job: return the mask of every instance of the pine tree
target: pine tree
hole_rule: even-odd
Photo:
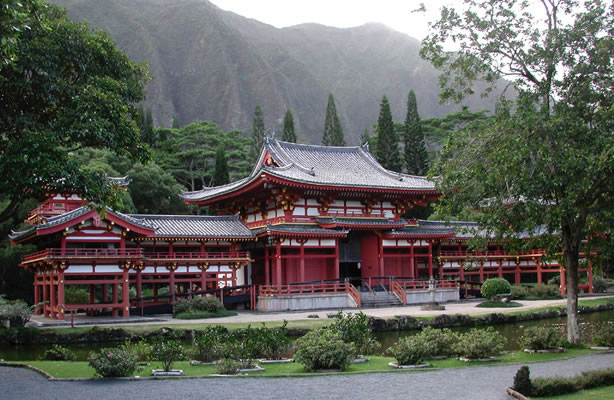
[[[228,166],[227,161],[224,145],[220,143],[217,149],[215,159],[215,168],[213,178],[213,185],[218,186],[228,184],[230,181]]]
[[[179,123],[176,115],[174,115],[172,121],[172,128],[174,129],[178,129],[179,127]]]
[[[424,176],[428,170],[428,157],[425,144],[422,123],[419,116],[417,108],[417,102],[415,94],[412,89],[408,94],[407,112],[404,129],[404,142],[405,146],[404,155],[404,161],[406,169],[409,174],[419,175]]]
[[[380,111],[378,121],[378,142],[376,154],[376,157],[383,167],[392,171],[400,172],[402,168],[401,163],[397,140],[394,129],[394,124],[392,118],[390,107],[387,97],[383,96],[380,107]]]
[[[260,155],[261,150],[263,146],[265,133],[265,129],[264,125],[263,114],[260,106],[258,104],[255,108],[253,121],[251,138],[250,155],[252,162],[256,161]]]
[[[151,107],[148,107],[145,112],[143,126],[141,132],[141,137],[144,142],[151,146],[151,145],[155,144],[154,129],[153,124],[153,120]]]
[[[345,146],[345,143],[342,128],[339,119],[337,115],[333,94],[331,93],[328,98],[324,129],[322,143],[327,146]]]
[[[285,114],[283,125],[283,131],[282,140],[288,142],[296,143],[297,139],[294,128],[294,124],[293,117],[292,113],[290,109],[288,109]]]

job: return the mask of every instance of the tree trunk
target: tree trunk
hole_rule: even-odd
[[[570,343],[580,343],[580,336],[578,320],[578,276],[579,254],[580,240],[576,238],[574,230],[570,225],[562,224],[561,229],[565,267],[566,271],[567,291],[567,338]]]

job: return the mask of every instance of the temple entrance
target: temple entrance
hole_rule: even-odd
[[[355,286],[360,286],[360,280],[352,280],[351,278],[355,278],[360,277],[360,262],[339,262],[340,275],[340,279],[344,280],[349,277],[350,279],[350,283]]]

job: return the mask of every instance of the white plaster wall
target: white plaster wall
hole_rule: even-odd
[[[327,295],[315,295],[293,296],[258,296],[257,307],[258,311],[299,311],[323,309],[356,308],[356,302],[347,294],[331,294]]]

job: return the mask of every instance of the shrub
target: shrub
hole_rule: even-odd
[[[70,350],[65,347],[55,344],[50,349],[46,350],[43,356],[44,359],[50,361],[72,361],[76,359],[76,355]]]
[[[216,365],[216,368],[219,374],[232,375],[238,374],[241,367],[238,361],[231,359],[223,359],[221,362]]]
[[[512,299],[520,299],[525,297],[529,294],[529,290],[525,287],[520,285],[512,285],[511,288],[511,293]]]
[[[532,395],[536,397],[547,397],[558,396],[578,391],[581,388],[577,386],[574,378],[557,377],[541,378],[542,377],[532,380]]]
[[[517,372],[514,379],[513,389],[518,392],[526,396],[532,396],[532,384],[530,378],[530,371],[528,366],[522,366]]]
[[[372,354],[378,350],[381,346],[379,342],[375,339],[369,326],[367,317],[363,312],[355,313],[349,313],[344,315],[342,311],[338,311],[330,328],[334,329],[340,333],[344,342],[353,344],[358,354]]]
[[[511,286],[507,280],[500,278],[492,278],[484,281],[481,288],[481,292],[482,296],[489,299],[493,299],[496,295],[503,294],[509,294],[511,290]]]
[[[537,297],[560,297],[560,290],[558,286],[552,285],[539,284],[534,286],[529,290],[531,294]]]
[[[65,304],[88,304],[90,295],[87,289],[81,287],[69,285],[65,287],[64,298]]]
[[[448,329],[447,328],[441,329],[430,327],[425,327],[417,336],[422,340],[424,353],[425,358],[431,358],[436,356],[449,355],[453,353],[452,347],[457,340],[457,335]]]
[[[593,278],[593,291],[596,293],[605,293],[610,285],[611,282],[607,279],[600,277],[596,276],[594,277]]]
[[[399,365],[415,365],[423,361],[425,357],[424,342],[423,338],[416,335],[402,338],[394,345],[389,348],[388,353],[397,360]]]
[[[215,326],[213,327],[209,327],[203,331],[201,335],[194,340],[194,343],[196,347],[196,351],[195,358],[202,362],[210,362],[215,361],[223,357],[223,352],[222,343],[228,340],[229,336],[227,329],[221,326]]]
[[[565,340],[559,330],[553,327],[530,327],[525,329],[521,338],[521,343],[523,347],[527,349],[540,350],[555,348],[563,346]]]
[[[284,320],[284,322],[282,326],[274,328],[266,328],[264,322],[259,329],[255,329],[254,340],[255,344],[254,349],[254,353],[259,357],[263,357],[267,359],[280,359],[284,357],[288,351],[290,346],[290,339],[287,335],[287,321]]]
[[[549,285],[560,286],[561,282],[560,279],[560,275],[556,275],[547,281],[547,282]]]
[[[486,358],[500,353],[503,349],[506,339],[490,327],[485,329],[472,329],[465,333],[458,336],[457,342],[453,345],[453,349],[456,354],[471,359],[475,359]]]
[[[601,324],[597,327],[596,331],[593,337],[593,341],[597,346],[614,347],[614,324],[606,322]]]
[[[171,370],[173,363],[184,358],[184,348],[182,344],[177,340],[166,340],[164,341],[157,342],[152,345],[152,359],[156,360],[161,362],[165,372]]]
[[[192,311],[191,302],[189,299],[185,298],[180,298],[182,299],[179,299],[173,303],[173,313],[176,315],[182,313],[186,313]]]
[[[321,329],[311,331],[297,341],[296,345],[297,349],[295,353],[295,361],[304,365],[307,371],[322,369],[339,369],[344,370],[356,353],[353,345],[349,343],[345,343],[342,338],[340,332],[334,329],[320,328]]]
[[[30,319],[35,309],[39,305],[30,306],[22,300],[9,301],[5,299],[3,295],[0,295],[0,326],[4,326],[8,320],[8,322],[10,327],[23,327]]]
[[[102,349],[98,352],[92,352],[89,356],[89,365],[94,368],[98,375],[104,377],[116,377],[131,376],[137,367],[137,356],[125,347],[120,347],[118,348]]]
[[[151,344],[144,340],[133,342],[129,340],[123,345],[127,350],[135,354],[138,362],[144,362],[149,361],[152,353],[152,348]]]
[[[174,314],[193,313],[200,311],[210,312],[213,313],[225,308],[218,298],[214,296],[198,296],[190,299],[185,298],[177,300],[173,305]]]

